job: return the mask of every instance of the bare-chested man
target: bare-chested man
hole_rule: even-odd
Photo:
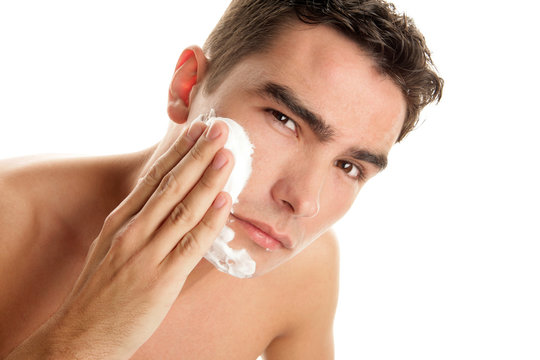
[[[425,42],[410,20],[395,13],[392,7],[378,0],[320,1],[234,0],[203,48],[189,47],[181,55],[169,88],[169,128],[160,144],[137,153],[99,158],[28,158],[5,160],[0,163],[0,357],[10,359],[254,359],[263,353],[264,359],[333,359],[332,325],[337,299],[338,275],[338,249],[330,227],[347,212],[363,184],[385,167],[388,151],[414,127],[421,109],[441,96],[442,81],[434,72]],[[224,123],[218,121],[211,128],[193,119],[213,108],[219,116],[233,118],[246,129],[255,147],[252,175],[231,215],[231,196],[221,191],[235,162],[231,153],[223,148],[229,131]],[[237,238],[257,261],[255,277],[242,280],[220,272],[202,257],[222,228],[230,219]],[[255,243],[254,231],[262,231],[279,243],[270,252]]]

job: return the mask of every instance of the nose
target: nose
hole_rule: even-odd
[[[297,163],[288,165],[285,170],[274,184],[272,188],[272,197],[280,206],[289,211],[295,216],[308,218],[316,216],[320,210],[320,195],[325,179],[323,171],[314,167],[305,166],[305,159],[303,159],[303,166]]]

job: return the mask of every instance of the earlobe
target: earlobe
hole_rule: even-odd
[[[185,49],[182,53],[177,63],[171,84],[169,90],[168,106],[167,111],[171,120],[177,123],[181,124],[186,122],[188,117],[190,105],[197,90],[197,86],[199,82],[204,76],[206,69],[207,60],[201,48],[193,46]]]

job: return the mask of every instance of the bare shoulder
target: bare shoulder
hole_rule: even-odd
[[[338,243],[335,233],[330,230],[316,240],[300,254],[279,269],[292,279],[286,282],[285,297],[286,308],[283,312],[286,326],[284,331],[269,344],[264,354],[264,359],[268,360],[281,359],[333,359],[333,322],[338,300],[339,280],[339,250]]]
[[[50,208],[44,208],[42,199],[46,196],[48,188],[46,184],[53,183],[51,173],[55,172],[54,162],[51,158],[40,156],[31,156],[4,160],[0,160],[0,262],[3,274],[10,274],[4,267],[13,266],[12,262],[24,255],[28,257],[27,251],[38,239],[43,230],[42,226],[54,211]]]
[[[18,242],[17,240],[28,236],[32,229],[30,225],[34,220],[35,213],[31,195],[30,177],[32,176],[32,171],[28,169],[31,162],[29,158],[0,160],[0,256],[1,260],[5,260],[4,257],[12,253]],[[1,265],[7,262],[0,261]]]
[[[21,163],[16,160],[1,160],[0,165],[0,290],[0,324],[0,338],[7,339],[9,330],[4,326],[10,315],[9,306],[12,302],[13,292],[20,275],[21,259],[25,259],[28,255],[29,242],[36,234],[37,215],[32,200],[24,190],[28,184]],[[0,346],[0,355],[6,350]]]
[[[54,286],[62,285],[62,278],[56,273],[50,272],[53,266],[59,263],[58,253],[54,241],[47,241],[47,232],[50,227],[51,214],[56,211],[49,207],[44,207],[41,199],[45,197],[46,189],[45,183],[51,183],[51,174],[56,170],[49,158],[36,157],[0,160],[0,290],[0,345],[0,359],[50,315],[52,306],[51,295],[57,291]],[[58,201],[53,194],[51,202]],[[61,271],[67,269],[60,266]]]
[[[26,246],[28,242],[35,243],[38,237],[47,239],[47,234],[56,234],[55,230],[65,225],[66,213],[72,210],[77,200],[85,194],[84,190],[85,186],[81,179],[88,179],[99,178],[88,172],[88,160],[66,156],[39,155],[0,160],[0,249],[8,251],[2,254],[12,254],[16,247]]]

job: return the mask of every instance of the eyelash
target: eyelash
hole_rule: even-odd
[[[337,166],[345,171],[350,178],[357,180],[359,182],[361,182],[365,180],[365,175],[362,167],[348,161],[341,160],[337,160],[335,164]],[[356,168],[357,170],[357,175],[353,176],[348,175],[350,173],[345,170],[351,169],[352,168]],[[337,165],[340,164],[345,164],[345,166],[344,167]]]
[[[277,121],[292,131],[296,132],[296,130],[298,127],[297,123],[293,120],[289,118],[289,117],[278,111],[273,109],[267,109],[276,120]],[[289,121],[293,123],[295,129],[291,129],[291,128],[285,125],[285,124],[289,122]],[[282,121],[285,120],[287,121]]]
[[[348,177],[357,181],[361,182],[365,180],[365,175],[362,166],[353,163],[348,161],[342,160],[336,160],[335,165],[341,169],[346,173]],[[298,127],[297,123],[284,114],[276,110],[272,109],[266,109],[276,120],[278,122],[292,131],[297,132],[284,124],[288,123],[290,120],[294,125],[295,129],[299,128]],[[358,174],[354,176],[350,176],[347,170],[356,168]]]

